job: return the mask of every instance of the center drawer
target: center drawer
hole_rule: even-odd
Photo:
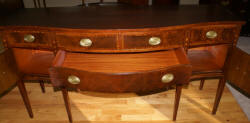
[[[186,32],[183,30],[170,30],[160,31],[160,30],[156,32],[149,32],[151,31],[143,32],[128,32],[123,34],[124,42],[124,50],[126,50],[133,49],[134,51],[139,50],[137,51],[144,50],[158,50],[176,48],[181,47],[185,44],[184,43],[186,36]]]
[[[56,40],[58,48],[63,49],[61,50],[80,52],[86,52],[91,51],[93,52],[108,51],[112,50],[111,51],[116,49],[117,41],[116,43],[117,35],[115,34],[102,34],[84,33],[56,33]]]
[[[191,66],[188,61],[184,51],[182,48],[180,48],[175,50],[145,53],[125,54],[100,54],[78,53],[71,53],[63,51],[58,52],[53,65],[49,70],[50,75],[53,86],[58,87],[62,87],[77,88],[84,91],[109,92],[110,93],[119,92],[117,93],[125,92],[148,93],[154,92],[158,92],[164,90],[169,86],[175,84],[187,84],[191,73]]]

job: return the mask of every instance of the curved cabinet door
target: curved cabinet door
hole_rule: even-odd
[[[0,97],[3,96],[4,93],[8,92],[11,88],[12,87],[13,87],[18,79],[19,79],[17,69],[15,65],[15,61],[11,50],[9,49],[7,50],[2,50],[2,52],[0,54]]]
[[[227,60],[228,61],[226,67],[226,79],[230,81],[228,82],[234,86],[234,87],[245,95],[249,97],[250,97],[250,54],[247,53],[238,48],[234,48],[230,53],[230,54]]]

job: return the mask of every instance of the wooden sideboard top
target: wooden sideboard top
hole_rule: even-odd
[[[85,29],[128,29],[149,28],[153,28],[171,26],[191,24],[211,22],[220,22],[222,21],[227,22],[236,21],[240,21],[240,19],[232,14],[229,10],[217,5],[184,5],[182,6],[176,6],[152,7],[148,6],[144,7],[128,6],[110,6],[88,7],[83,8],[81,7],[59,7],[55,8],[23,9],[19,9],[15,11],[10,11],[4,10],[5,12],[0,17],[0,26],[31,26],[54,27],[64,28]]]

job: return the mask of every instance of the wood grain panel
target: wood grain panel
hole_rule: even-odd
[[[112,93],[118,93],[133,92],[142,94],[146,94],[156,92],[162,91],[166,90],[168,86],[175,84],[186,84],[189,82],[189,78],[191,74],[191,66],[187,65],[177,65],[175,66],[163,69],[152,71],[141,72],[133,73],[119,73],[115,74],[99,73],[92,72],[74,69],[72,69],[65,67],[56,67],[50,68],[50,75],[52,82],[52,84],[56,87],[60,87],[79,88],[80,90],[87,91],[101,92]],[[174,76],[174,80],[169,83],[162,83],[161,80],[162,76],[168,73],[172,73]],[[74,85],[68,82],[67,80],[70,75],[74,75],[79,77],[81,81],[80,84]]]
[[[15,60],[11,50],[9,49],[10,50],[6,50],[2,53],[0,53],[0,95],[9,89],[14,85],[15,85],[16,82],[19,78],[19,76],[17,68],[15,65]]]
[[[18,31],[5,31],[5,40],[7,40],[9,48],[10,47],[21,47],[32,48],[51,49],[52,45],[51,38],[51,34],[48,32],[44,32],[39,30],[35,31],[20,30]],[[25,42],[24,40],[24,36],[30,34],[34,36],[35,38],[34,42]]]
[[[236,87],[236,89],[240,90],[244,94],[247,96],[250,96],[250,60],[250,55],[238,48],[233,48],[233,49],[230,53],[230,55],[227,60],[226,69],[225,76],[226,74],[226,79],[230,81],[230,83]]]
[[[234,43],[233,42],[235,38],[234,33],[235,30],[237,30],[236,26],[230,25],[208,25],[210,26],[206,26],[196,27],[192,28],[190,40],[190,47],[199,45],[214,44],[230,43]],[[206,37],[206,33],[209,31],[215,31],[217,33],[217,37],[210,39]]]
[[[148,49],[155,50],[176,48],[180,47],[184,45],[185,38],[186,38],[185,34],[185,30],[180,30],[176,29],[178,30],[171,30],[163,31],[159,30],[158,32],[153,32],[153,33],[149,31],[147,32],[142,32],[126,33],[122,34],[124,35],[124,49],[132,49],[136,51],[137,50]],[[161,39],[161,43],[158,45],[153,46],[149,44],[149,39],[152,37],[157,37]]]
[[[117,43],[116,38],[117,40],[117,35],[115,34],[101,34],[101,35],[90,33],[57,33],[56,36],[56,40],[58,47],[58,48],[69,51],[86,52],[93,50],[95,51],[102,50],[110,50],[110,51],[118,49],[117,48]],[[86,39],[86,38],[91,40],[92,41],[92,45],[88,47],[86,47],[80,46],[80,40],[82,39]]]

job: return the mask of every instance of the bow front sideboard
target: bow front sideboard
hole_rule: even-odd
[[[211,78],[221,78],[219,84],[215,100],[213,112],[215,114],[222,94],[226,78],[224,78],[225,67],[224,64],[228,61],[227,57],[231,50],[236,46],[241,27],[244,23],[229,11],[222,7],[214,5],[206,6],[190,6],[147,7],[123,6],[76,7],[62,8],[24,9],[13,11],[1,16],[0,25],[0,38],[6,48],[13,49],[18,68],[22,70],[24,74],[29,73],[39,74],[41,79],[46,76],[44,73],[50,73],[53,85],[57,87],[71,87],[79,88],[83,90],[105,92],[135,92],[140,93],[157,92],[165,90],[167,85],[176,84],[177,93],[181,93],[179,85],[186,84],[190,80],[201,79],[204,83],[204,79]],[[41,61],[42,55],[33,58],[35,62],[31,62],[24,64],[26,57],[32,56],[33,52],[43,54],[50,54]],[[33,115],[29,104],[28,97],[24,95],[23,97],[31,118]],[[99,86],[91,72],[100,72],[94,75],[98,75],[104,82]],[[179,100],[176,100],[174,115],[175,121]],[[64,97],[67,107],[68,103],[67,100],[68,96],[65,90],[63,90]],[[70,121],[72,121],[71,114],[68,106],[67,109]],[[154,79],[163,83],[148,83]],[[117,78],[108,75],[110,73],[121,76]],[[23,84],[18,84],[22,91],[25,89]],[[169,74],[164,75],[168,71],[172,72],[176,78]],[[106,79],[117,81],[116,83],[106,81]],[[93,79],[86,79],[86,75],[93,77]],[[37,68],[36,71],[28,71],[32,68]],[[132,78],[137,79],[130,79],[126,78],[125,74]],[[36,66],[28,66],[33,63],[37,63]],[[70,71],[79,76],[70,75]],[[82,84],[78,85],[82,79],[85,80]],[[49,68],[44,71],[41,67]],[[107,69],[102,67],[107,65]],[[46,62],[47,66],[42,63]],[[137,74],[140,79],[136,78]]]

